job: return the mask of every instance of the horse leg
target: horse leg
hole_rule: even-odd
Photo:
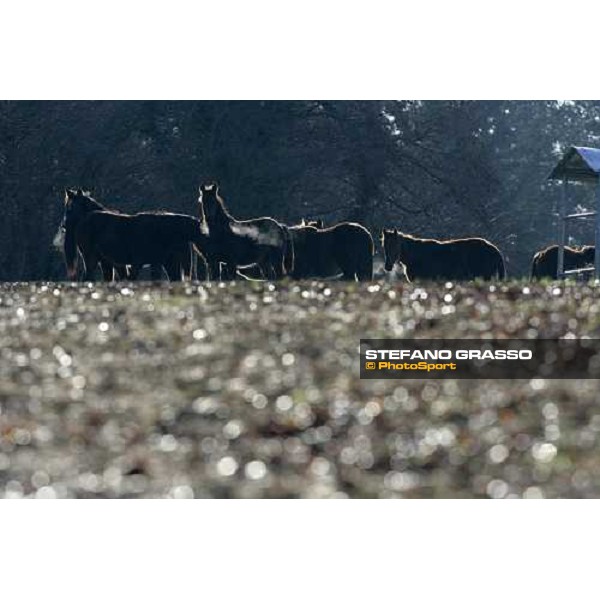
[[[182,281],[182,267],[178,255],[172,255],[165,261],[164,266],[170,281]]]
[[[83,258],[84,266],[82,278],[83,281],[95,281],[95,271],[99,261],[99,257],[92,251],[88,251],[83,254]]]
[[[273,280],[283,278],[285,271],[284,265],[285,263],[285,245],[280,247],[269,247],[263,259],[259,262],[268,280]]]
[[[360,263],[357,267],[356,274],[358,281],[372,281],[373,277],[373,260],[371,255],[369,251],[368,256],[361,257]]]
[[[217,260],[211,259],[205,261],[206,267],[206,276],[207,280],[212,281],[214,280],[217,281],[220,279],[220,262]]]
[[[206,281],[210,279],[209,270],[209,266],[207,261],[204,256],[200,254],[196,254],[196,272],[193,279],[195,281]]]
[[[104,282],[114,282],[114,272],[113,265],[104,259],[100,259],[100,266],[102,273]]]
[[[277,272],[273,265],[271,261],[265,260],[257,263],[261,271],[264,278],[271,281],[277,279]]]
[[[272,253],[273,259],[271,263],[275,279],[280,279],[284,277],[285,273],[285,246],[283,246],[278,248]]]
[[[124,281],[128,279],[129,278],[129,274],[127,265],[113,265],[114,273],[115,271],[117,276],[120,281]]]
[[[184,249],[182,255],[181,265],[182,277],[183,280],[191,280],[195,279],[195,274],[196,252],[194,246],[191,244],[185,244]]]
[[[160,281],[162,278],[162,265],[160,264],[152,264],[151,267],[151,277],[152,281]]]
[[[222,263],[221,266],[221,278],[220,276],[221,281],[229,281],[235,279],[236,269],[236,265],[231,266],[231,263]]]
[[[135,265],[130,265],[129,270],[128,278],[132,281],[136,281],[143,266],[144,265],[134,264]]]

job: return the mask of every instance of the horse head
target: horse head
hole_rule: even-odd
[[[218,184],[213,182],[214,183],[204,184],[200,185],[198,202],[201,215],[204,221],[212,222],[218,214],[220,209],[222,206],[222,202],[218,194]]]
[[[67,227],[72,223],[77,222],[84,216],[90,212],[100,210],[104,210],[105,207],[91,197],[90,193],[80,188],[75,189],[65,188],[63,226]]]

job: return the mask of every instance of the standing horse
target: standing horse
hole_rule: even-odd
[[[343,278],[361,281],[370,281],[373,276],[373,263],[374,245],[372,237],[368,230],[358,223],[344,222],[325,228],[320,228],[310,225],[298,225],[289,228],[294,245],[295,263],[292,275],[295,279],[304,279],[312,277],[333,277],[341,274]]]
[[[322,221],[307,221],[303,219],[299,225],[287,227],[294,245],[294,268],[289,274],[293,279],[330,278],[341,276],[345,279],[364,281],[370,281],[373,276],[373,262],[374,246],[372,237],[368,230],[359,224],[345,222],[324,229]],[[260,279],[260,273],[256,267],[251,267],[238,271],[245,279]]]
[[[111,282],[115,280],[115,275],[121,280],[125,280],[129,278],[129,270],[128,266],[122,266],[114,265],[108,261],[100,260],[99,263],[104,281]],[[62,220],[56,233],[53,239],[53,245],[57,250],[62,250],[65,257],[65,262],[67,262],[66,231],[66,214]],[[73,271],[67,267],[68,275],[69,279],[75,279],[77,276],[77,271],[76,258],[73,258],[74,267]],[[80,251],[75,247],[75,255]]]
[[[232,278],[238,266],[256,265],[262,276],[271,279],[279,278],[292,269],[294,258],[292,243],[287,228],[268,216],[241,221],[235,219],[226,209],[223,199],[219,196],[217,184],[200,185],[199,207],[203,220],[208,228],[212,246],[211,272],[215,270],[218,277],[221,262],[225,264],[225,273]]]
[[[396,229],[384,229],[381,238],[385,256],[385,271],[391,271],[396,262],[402,263],[405,268],[407,279],[411,281],[418,279],[466,280],[478,278],[487,279],[497,278],[501,279],[505,277],[505,264],[499,249],[487,240],[480,238],[470,238],[442,241],[431,239],[424,239],[401,233]]]
[[[74,278],[79,251],[84,258],[84,278],[93,278],[94,271],[99,262],[102,268],[107,265],[124,267],[130,265],[130,275],[133,280],[145,264],[151,264],[153,278],[159,277],[161,267],[165,268],[171,280],[182,279],[182,263],[187,270],[191,271],[190,244],[196,245],[204,253],[209,245],[208,236],[202,233],[200,221],[192,217],[167,213],[141,213],[129,215],[106,210],[100,203],[81,191],[67,190],[65,202],[65,239],[64,243],[65,257],[69,276]]]
[[[558,261],[558,245],[552,245],[536,253],[533,258],[531,272],[531,279],[549,278],[553,279],[557,279]],[[577,248],[565,246],[564,251],[564,270],[574,270],[583,268],[594,264],[595,258],[595,246],[584,246]]]

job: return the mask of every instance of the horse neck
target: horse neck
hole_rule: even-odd
[[[87,196],[82,196],[76,200],[79,204],[78,216],[67,219],[66,214],[63,218],[63,227],[67,230],[78,225],[87,214],[96,211],[102,211],[107,209],[99,202]]]
[[[399,246],[398,254],[400,257],[404,257],[410,260],[412,258],[415,245],[419,244],[419,241],[412,238],[401,238],[399,241]]]
[[[106,210],[106,207],[99,202],[88,196],[83,196],[82,198],[83,202],[82,206],[86,212],[99,211]]]
[[[205,219],[208,226],[209,230],[215,230],[219,232],[231,231],[231,225],[237,223],[233,216],[229,213],[221,200],[216,200],[216,208],[214,216],[210,218],[205,214]]]

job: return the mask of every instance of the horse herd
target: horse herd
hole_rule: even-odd
[[[72,279],[93,280],[99,268],[105,281],[120,279],[135,280],[144,266],[150,266],[152,279],[160,279],[165,271],[171,281],[186,279],[223,280],[236,278],[273,280],[283,277],[298,279],[336,277],[369,282],[373,277],[374,242],[370,231],[358,223],[344,222],[326,227],[318,220],[287,226],[270,217],[237,220],[228,211],[215,183],[200,185],[198,204],[199,217],[158,211],[127,214],[105,206],[80,189],[66,189],[64,201],[64,212],[57,243],[63,247],[68,276]],[[386,271],[391,271],[397,263],[403,265],[407,280],[430,279],[460,280],[505,278],[506,272],[503,257],[495,245],[481,238],[472,238],[443,241],[418,238],[393,229],[384,229],[381,235]],[[556,277],[557,247],[551,247],[535,254],[531,277]],[[580,249],[565,249],[565,268],[574,268],[593,261],[593,246]]]

